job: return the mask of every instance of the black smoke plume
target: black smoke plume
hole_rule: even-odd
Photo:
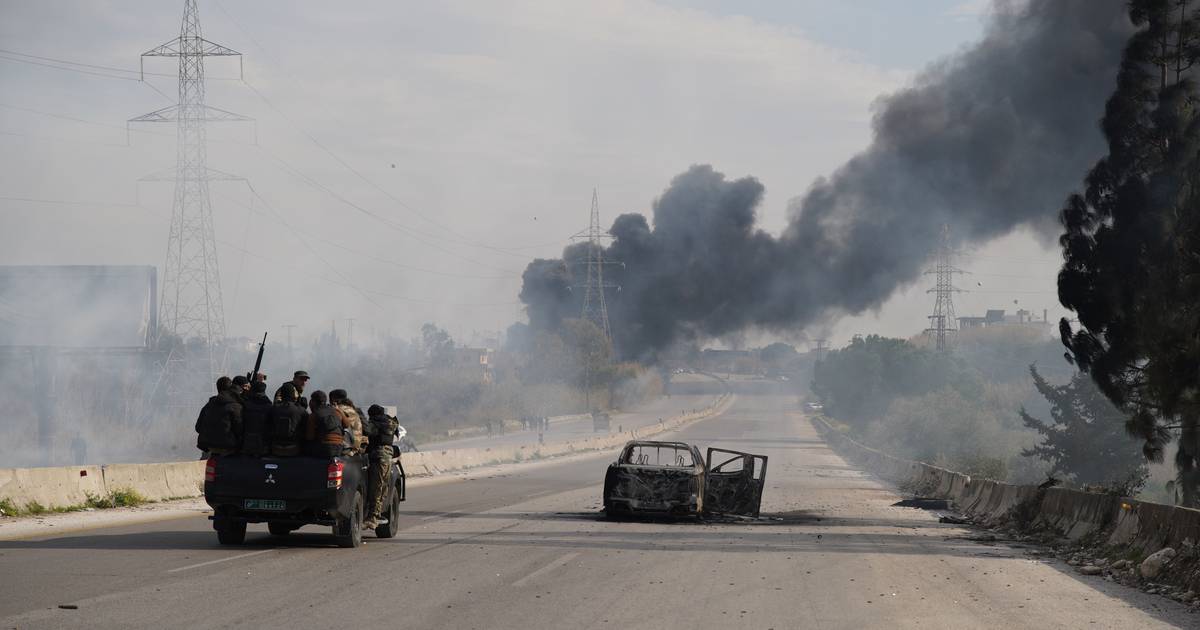
[[[942,226],[948,224],[957,241],[984,242],[1026,225],[1053,234],[1058,207],[1105,148],[1097,123],[1113,86],[1123,46],[1133,30],[1121,0],[1037,0],[1027,3],[996,2],[982,42],[925,69],[909,87],[878,100],[873,118],[874,139],[870,147],[789,204],[789,226],[777,237],[756,228],[756,214],[764,188],[754,177],[730,180],[709,166],[694,166],[674,179],[652,206],[653,225],[641,214],[623,214],[611,225],[614,239],[605,257],[625,264],[605,269],[622,290],[608,295],[617,350],[626,357],[645,358],[677,341],[711,338],[751,328],[796,331],[808,325],[879,306],[898,288],[915,281],[936,246]],[[532,330],[553,329],[563,316],[577,316],[583,291],[569,288],[583,276],[584,244],[567,248],[561,261],[536,260],[525,272],[521,297],[527,306]]]

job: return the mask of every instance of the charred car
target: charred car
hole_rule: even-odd
[[[606,514],[613,518],[637,514],[673,516],[732,515],[755,517],[759,515],[768,457],[717,448],[709,448],[705,459],[697,447],[683,442],[631,441],[624,446],[617,460],[608,467],[603,490],[603,501]]]

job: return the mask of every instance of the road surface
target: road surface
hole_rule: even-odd
[[[323,530],[272,539],[262,526],[252,526],[245,547],[219,547],[207,521],[198,516],[65,535],[41,540],[0,542],[0,628],[250,627],[545,628],[947,628],[1155,628],[1200,626],[1200,618],[1177,604],[1074,572],[1060,562],[1033,557],[1017,546],[969,541],[970,529],[940,524],[927,512],[889,506],[899,497],[832,454],[795,407],[795,398],[739,395],[725,414],[686,427],[678,437],[770,456],[764,510],[772,519],[746,524],[608,522],[597,518],[602,477],[611,453],[503,467],[495,474],[428,484],[412,490],[398,538],[385,541],[369,537],[361,550],[336,549]]]

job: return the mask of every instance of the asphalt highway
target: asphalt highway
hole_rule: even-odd
[[[360,550],[335,549],[323,528],[276,539],[254,525],[244,547],[219,547],[207,520],[199,516],[81,532],[38,540],[0,541],[0,627],[33,628],[225,627],[570,628],[1128,628],[1199,627],[1200,619],[1174,603],[1075,572],[1062,563],[1036,556],[1014,543],[973,542],[971,529],[937,523],[929,512],[890,506],[900,497],[832,454],[798,410],[794,398],[739,395],[725,414],[686,427],[675,438],[769,455],[763,520],[749,523],[611,522],[599,518],[601,483],[611,453],[499,467],[492,472],[413,487],[396,539],[368,541]]]

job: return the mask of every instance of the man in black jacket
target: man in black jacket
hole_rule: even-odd
[[[200,412],[195,427],[198,434],[197,447],[207,454],[227,455],[236,453],[239,448],[243,430],[242,421],[242,406],[230,378],[222,376],[216,382],[217,394],[209,399]]]
[[[301,454],[300,444],[302,440],[307,411],[296,390],[290,383],[285,383],[278,394],[278,399],[270,411],[271,441],[270,449],[272,454],[278,456],[296,456]]]
[[[249,455],[260,456],[268,453],[271,431],[270,416],[273,404],[266,394],[266,383],[261,381],[256,381],[250,384],[250,393],[244,398],[242,412],[244,431],[242,452]]]
[[[348,446],[343,435],[343,424],[334,407],[329,404],[326,394],[319,390],[310,395],[310,412],[307,417],[305,432],[306,449],[310,455],[318,457],[334,457],[342,454],[343,450]]]

